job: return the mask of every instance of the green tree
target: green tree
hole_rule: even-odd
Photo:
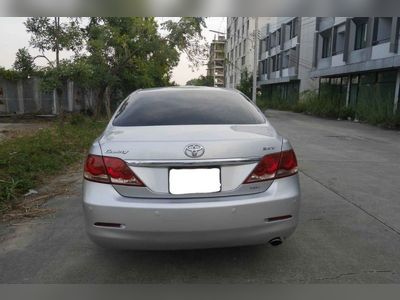
[[[97,114],[104,111],[107,115],[111,114],[112,97],[120,99],[134,90],[140,88],[168,85],[171,69],[179,62],[179,54],[168,45],[167,41],[160,36],[157,30],[158,26],[153,18],[137,18],[97,17],[91,19],[86,29],[88,37],[87,48],[88,55],[85,60],[93,68],[94,79],[91,84],[98,90],[97,105]]]
[[[146,17],[142,18],[136,17],[122,18],[114,17],[98,17],[91,18],[86,30],[88,36],[87,49],[88,55],[87,60],[94,70],[96,78],[94,82],[99,92],[97,98],[96,113],[100,113],[103,109],[107,115],[111,114],[112,98],[120,99],[136,89],[149,87],[169,85],[172,69],[178,64],[180,52],[185,51],[192,54],[198,50],[192,49],[193,44],[199,43],[202,27],[200,19],[192,18],[186,18],[184,22],[169,22],[163,25],[167,35],[160,35],[158,25],[154,18]],[[199,63],[197,59],[193,56],[193,64]],[[176,24],[181,24],[185,30],[181,28]]]
[[[206,27],[205,18],[201,17],[182,17],[177,21],[169,20],[163,23],[162,24],[162,28],[168,32],[167,38],[169,45],[177,49],[177,51],[185,53],[192,64],[193,69],[208,62],[209,47],[205,39],[202,34],[202,29]]]
[[[35,66],[33,57],[29,54],[28,50],[24,47],[19,49],[16,54],[16,58],[14,63],[13,66],[14,69],[22,74],[23,78],[31,75],[35,72],[36,66]]]
[[[26,19],[25,24],[27,32],[31,34],[30,45],[38,50],[42,53],[33,59],[43,58],[48,61],[50,69],[55,68],[55,70],[51,70],[53,77],[57,77],[60,64],[60,51],[67,50],[74,51],[77,55],[82,48],[84,43],[83,36],[83,32],[80,26],[79,18],[67,18],[62,22],[60,17],[34,17]],[[63,109],[59,100],[58,94],[60,86],[56,86],[57,93],[56,94],[55,111],[60,113],[62,119],[63,117]],[[56,57],[55,65],[47,56],[47,51],[54,52]],[[52,82],[59,83],[59,79]]]
[[[162,24],[163,31],[161,35],[159,25],[153,17],[92,17],[87,19],[87,23],[84,28],[80,28],[79,19],[68,18],[68,22],[60,23],[60,18],[29,18],[26,23],[27,30],[32,34],[31,45],[39,49],[43,55],[49,62],[49,66],[43,71],[45,80],[43,86],[47,90],[59,88],[66,79],[75,79],[79,84],[92,89],[97,92],[97,97],[95,114],[105,113],[110,117],[112,108],[119,101],[134,90],[141,88],[171,85],[170,81],[172,69],[178,64],[181,53],[186,53],[194,66],[199,66],[204,58],[202,55],[206,49],[204,39],[201,34],[202,29],[205,25],[203,18],[181,18],[176,21],[168,21]],[[60,61],[59,52],[64,49],[75,51],[77,55],[73,59]],[[45,55],[45,51],[54,51],[56,55],[56,66]],[[83,54],[79,52],[83,45],[86,50]]]
[[[186,85],[201,86],[214,86],[214,80],[212,76],[204,76],[202,75],[198,78],[192,79],[188,81],[187,81]]]
[[[31,34],[30,45],[40,51],[42,55],[38,55],[35,59],[40,57],[46,59],[51,66],[55,64],[47,57],[46,52],[49,51],[54,52],[56,56],[56,68],[59,64],[60,60],[60,52],[64,50],[69,50],[77,53],[82,49],[84,42],[83,37],[83,32],[80,26],[79,18],[68,18],[62,23],[60,17],[33,17],[27,19],[24,24],[25,24],[27,32]]]

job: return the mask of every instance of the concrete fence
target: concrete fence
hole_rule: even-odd
[[[56,99],[56,91],[49,92],[45,92],[40,89],[40,83],[41,79],[37,77],[34,77],[16,81],[10,81],[0,77],[0,115],[17,114],[56,114],[58,110]],[[62,106],[64,111],[71,112],[93,109],[95,104],[95,94],[93,90],[83,88],[74,82],[68,80],[58,92],[59,101]]]

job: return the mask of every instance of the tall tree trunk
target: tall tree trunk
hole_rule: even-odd
[[[105,109],[107,116],[108,119],[112,118],[111,117],[111,91],[110,86],[108,86],[105,88],[104,95],[104,103]]]
[[[56,68],[58,72],[60,60],[60,43],[59,39],[60,31],[60,17],[54,17],[55,26],[56,30],[55,39],[56,37],[55,42],[56,62]],[[60,121],[61,126],[65,125],[64,124],[64,110],[58,94],[58,92],[56,89],[55,97],[57,109],[59,114]]]
[[[103,103],[104,92],[104,88],[101,88],[96,91],[96,98],[94,110],[94,114],[95,118],[97,118],[101,115]]]

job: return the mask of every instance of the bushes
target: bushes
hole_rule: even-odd
[[[30,189],[44,182],[47,178],[60,172],[69,165],[83,158],[92,142],[101,132],[105,126],[105,122],[101,122],[85,117],[76,116],[69,118],[63,126],[58,126],[41,130],[31,136],[24,136],[9,140],[3,141],[0,148],[0,213],[12,207],[15,200]]]
[[[329,89],[319,95],[316,91],[306,91],[301,93],[299,101],[294,103],[280,99],[273,99],[258,98],[259,107],[264,110],[267,109],[290,110],[299,113],[305,113],[322,117],[342,119],[356,119],[376,125],[381,125],[385,127],[394,128],[400,127],[400,110],[399,108],[397,114],[393,114],[393,107],[392,102],[388,101],[389,97],[381,98],[378,94],[370,93],[367,99],[359,99],[355,107],[349,106],[346,107],[343,100],[333,91]]]

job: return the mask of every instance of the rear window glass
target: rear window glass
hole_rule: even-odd
[[[243,96],[237,92],[224,90],[200,89],[170,89],[166,89],[142,91],[134,95],[120,107],[113,122],[114,126],[145,126],[170,125],[224,124],[260,124],[266,121],[260,111]]]

